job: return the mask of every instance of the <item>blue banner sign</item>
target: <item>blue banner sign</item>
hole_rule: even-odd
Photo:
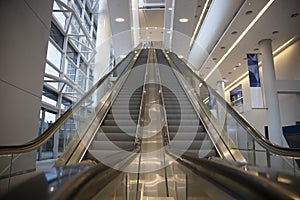
[[[247,54],[248,66],[249,73],[250,87],[261,87],[260,80],[259,72],[258,59],[258,55],[256,54]]]

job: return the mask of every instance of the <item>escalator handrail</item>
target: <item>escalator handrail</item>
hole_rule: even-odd
[[[105,165],[99,164],[89,169],[78,175],[74,181],[66,183],[49,199],[53,200],[76,199],[91,199],[95,194],[103,189],[112,181],[119,175],[122,173],[122,169],[129,165],[136,157],[138,152],[140,151],[140,147],[136,147],[129,156],[123,157],[121,162],[114,164],[116,165],[120,165],[118,170],[114,168]],[[85,196],[79,196],[83,194]]]
[[[132,54],[135,55],[134,51],[132,51],[128,53],[126,57],[121,60],[113,69],[102,77],[97,83],[92,86],[89,90],[75,105],[71,107],[64,113],[46,130],[39,136],[32,140],[26,143],[18,145],[0,146],[0,155],[15,154],[29,152],[36,149],[40,147],[50,139],[59,129],[80,107],[82,103],[86,101],[102,84],[106,79],[116,71],[123,62],[124,61]],[[127,70],[128,66],[123,70],[122,74],[123,73]],[[141,51],[138,51],[137,55],[139,55]],[[133,56],[132,59],[134,59]]]
[[[225,163],[221,163],[205,159],[196,159],[183,155],[179,156],[171,152],[167,151],[167,154],[177,159],[177,163],[178,162],[192,171],[199,176],[203,177],[211,182],[216,184],[222,187],[222,189],[237,197],[239,199],[293,199],[299,195],[296,187],[296,191],[291,187],[290,189],[282,187],[279,184],[274,182],[269,179],[252,174],[245,171],[241,168],[231,165]],[[293,182],[289,178],[288,182],[289,181]]]
[[[289,148],[281,146],[272,142],[262,135],[254,126],[250,124],[246,118],[244,117],[236,110],[218,93],[210,86],[198,75],[189,67],[175,54],[170,52],[171,54],[176,56],[178,60],[180,60],[187,70],[188,70],[210,91],[217,100],[219,102],[226,108],[227,112],[229,112],[247,132],[248,133],[252,136],[254,140],[269,151],[277,155],[289,157],[300,158],[300,148]],[[178,68],[175,63],[174,63],[177,68],[178,69],[174,69],[182,74],[180,70]],[[167,59],[168,59],[172,60],[168,55]]]

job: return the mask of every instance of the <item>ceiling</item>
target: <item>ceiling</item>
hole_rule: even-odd
[[[226,85],[231,83],[247,71],[247,61],[245,57],[247,53],[260,53],[258,41],[268,38],[272,39],[273,50],[278,48],[292,38],[300,36],[300,0],[276,0],[268,7],[264,13],[242,38],[241,35],[257,15],[271,0],[209,0],[207,9],[204,9],[207,0],[137,0],[123,1],[122,2],[127,2],[128,6],[121,6],[110,9],[112,16],[117,16],[118,13],[124,13],[124,8],[132,6],[133,1],[137,3],[139,8],[138,11],[139,28],[144,29],[140,33],[141,40],[168,40],[169,29],[185,34],[190,41],[203,11],[204,15],[201,21],[199,28],[204,24],[203,21],[210,15],[216,14],[209,11],[210,5],[215,1],[220,1],[225,5],[224,3],[233,3],[238,2],[236,11],[227,14],[224,18],[228,18],[230,22],[224,22],[224,30],[214,38],[215,42],[206,50],[209,54],[209,61],[214,63],[214,65],[202,66],[201,72],[204,77],[211,74],[211,70],[219,70],[222,78],[226,81]],[[173,36],[173,46],[180,45],[185,45],[186,52],[191,49],[190,43],[187,39],[183,42]],[[129,9],[126,16],[127,28],[132,27],[130,21],[131,9]],[[188,22],[183,23],[178,20],[182,18],[187,18]],[[113,22],[111,26],[125,26]],[[108,0],[111,1],[120,2],[119,0]],[[238,38],[240,41],[235,44]]]

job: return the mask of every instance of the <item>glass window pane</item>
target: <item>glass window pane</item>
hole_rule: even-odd
[[[62,56],[60,51],[49,41],[48,44],[47,59],[48,60],[52,63],[58,68],[60,68],[61,58]]]
[[[66,72],[65,72],[68,77],[72,80],[75,81],[76,77],[76,72],[77,70],[75,65],[68,60],[66,60]]]
[[[77,60],[78,54],[74,48],[69,44],[68,43],[67,52],[67,56],[75,62],[73,63],[77,63]]]
[[[63,48],[64,36],[58,28],[53,22],[51,22],[50,35],[50,36],[58,45],[62,50]]]

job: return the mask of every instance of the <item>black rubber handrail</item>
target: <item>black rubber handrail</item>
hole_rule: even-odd
[[[221,163],[204,159],[196,159],[182,155],[177,161],[184,166],[198,175],[208,180],[230,195],[238,199],[296,199],[300,198],[298,190],[298,187],[283,187],[278,183],[273,180],[246,172],[239,168],[235,166],[224,163]],[[169,154],[174,157],[174,154],[168,153]]]
[[[18,145],[0,146],[0,155],[13,154],[17,154],[22,153],[29,152],[36,149],[40,147],[50,139],[59,129],[73,114],[75,112],[79,109],[83,102],[84,102],[94,93],[96,89],[100,87],[102,83],[118,69],[121,65],[130,55],[134,55],[134,51],[133,51],[129,53],[128,53],[126,57],[119,62],[114,68],[100,79],[76,104],[68,109],[65,113],[61,115],[62,116],[56,120],[48,129],[44,131],[41,135],[27,143]],[[123,71],[122,73],[123,73],[127,70],[127,66]],[[139,50],[138,55],[140,52]]]
[[[104,188],[119,175],[122,173],[122,169],[127,166],[136,158],[137,154],[140,150],[139,146],[138,148],[134,149],[131,155],[125,157],[121,159],[122,166],[118,167],[118,170],[101,164],[99,164],[93,167],[78,175],[74,181],[71,181],[63,185],[50,199],[53,200],[59,200],[82,199],[91,199]],[[119,162],[114,164],[120,164]]]
[[[181,62],[182,66],[183,66],[194,76],[207,88],[208,88],[209,92],[213,94],[213,96],[217,98],[218,102],[222,104],[222,106],[226,108],[227,112],[229,112],[238,122],[252,137],[256,142],[266,149],[273,153],[277,155],[296,158],[300,158],[300,148],[289,148],[278,145],[274,143],[273,143],[265,137],[253,126],[237,111],[221,96],[216,92],[213,88],[206,84],[206,82],[187,66],[185,62],[184,62],[175,54],[171,52],[169,54],[173,55],[177,59]],[[181,73],[182,75],[182,73],[173,60],[168,56],[170,60],[174,63],[177,68],[175,70]]]

